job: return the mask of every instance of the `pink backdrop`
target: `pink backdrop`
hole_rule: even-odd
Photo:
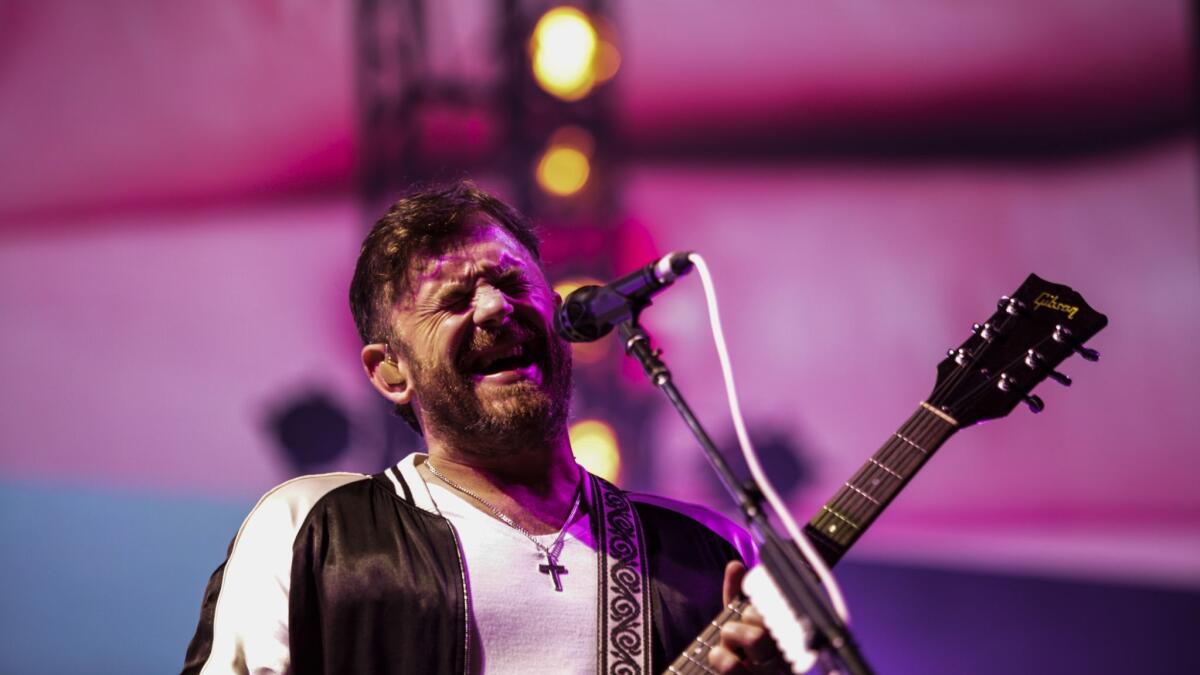
[[[907,3],[796,4],[779,0],[748,11],[697,11],[690,2],[616,3],[625,62],[614,85],[619,124],[633,158],[625,178],[627,211],[646,226],[657,249],[694,248],[708,257],[718,277],[735,361],[751,421],[794,429],[816,456],[816,482],[795,503],[804,517],[880,444],[929,390],[936,360],[1030,272],[1077,287],[1112,323],[1093,344],[1105,355],[1099,365],[1068,361],[1072,390],[1042,389],[1049,409],[966,432],[953,441],[863,543],[864,554],[1200,585],[1200,501],[1196,489],[1200,252],[1195,141],[1184,125],[1192,110],[1187,5],[1180,0],[960,3],[942,0]],[[0,474],[10,479],[70,485],[99,482],[129,490],[251,497],[289,474],[260,420],[291,393],[320,387],[353,411],[351,451],[338,466],[373,469],[380,432],[355,362],[357,346],[343,300],[362,225],[350,188],[355,157],[350,6],[347,2],[171,4],[146,2],[50,3],[17,0],[0,5],[0,315],[6,328],[0,339]],[[850,157],[820,162],[802,154],[770,164],[721,162],[721,150],[855,138],[919,139],[944,133],[1020,139],[1030,147],[1069,139],[1133,138],[1128,147],[1046,161]],[[725,432],[724,412],[695,279],[688,279],[649,315],[688,393],[716,431]],[[494,2],[430,2],[438,71],[484,80],[495,73],[487,30]],[[700,463],[673,420],[663,418],[656,440],[665,459],[692,469],[660,484],[670,494],[714,501],[699,479]]]

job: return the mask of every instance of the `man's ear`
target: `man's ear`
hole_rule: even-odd
[[[407,363],[397,357],[383,343],[373,343],[363,347],[361,358],[366,373],[373,386],[386,398],[393,403],[399,405],[411,404],[413,396],[412,383]]]

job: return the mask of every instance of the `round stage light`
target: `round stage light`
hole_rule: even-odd
[[[582,420],[570,426],[568,433],[573,452],[576,459],[586,470],[611,482],[616,482],[620,473],[621,460],[615,433],[611,426],[599,420]]]
[[[593,148],[593,142],[590,136],[585,130],[573,127],[566,127],[556,132],[551,138],[538,163],[536,171],[536,180],[540,187],[548,193],[562,197],[570,196],[580,191],[587,183],[591,170],[590,158]]]
[[[600,281],[590,277],[575,277],[562,280],[553,284],[553,290],[564,298],[576,290],[584,286],[593,285],[604,285]]]
[[[587,95],[597,82],[597,70],[596,65],[599,40],[596,29],[586,15],[576,8],[563,6],[552,9],[542,16],[535,26],[530,41],[530,55],[535,79],[545,91],[566,101],[576,101]]]

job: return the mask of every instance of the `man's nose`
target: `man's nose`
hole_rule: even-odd
[[[505,294],[492,286],[484,284],[476,288],[473,319],[477,326],[488,327],[502,324],[512,315],[513,309]]]

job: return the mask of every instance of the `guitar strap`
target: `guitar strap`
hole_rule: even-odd
[[[629,499],[617,487],[588,473],[591,482],[593,511],[591,522],[598,553],[597,637],[598,655],[597,672],[606,675],[647,675],[651,673],[652,625],[649,571],[641,524]]]

